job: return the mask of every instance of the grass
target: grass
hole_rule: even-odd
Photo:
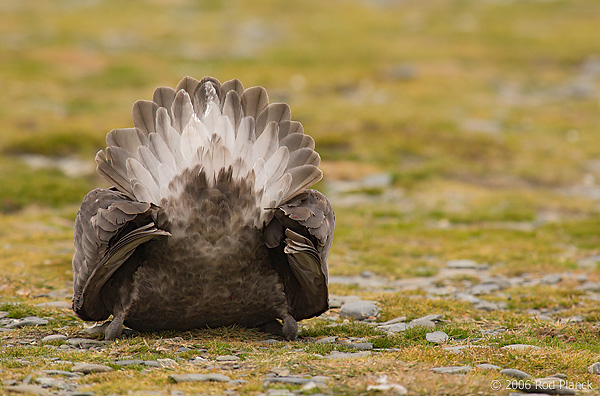
[[[87,375],[79,382],[95,394],[121,394],[148,390],[219,393],[234,387],[221,384],[174,384],[167,379],[171,372],[211,371],[203,366],[190,367],[177,358],[239,354],[241,368],[218,371],[249,382],[234,388],[243,394],[264,393],[261,378],[274,367],[282,366],[299,375],[327,375],[332,394],[376,394],[365,389],[383,375],[407,388],[410,394],[508,394],[509,390],[491,391],[490,380],[501,376],[478,369],[461,376],[430,375],[433,366],[489,363],[521,369],[539,377],[564,372],[571,381],[599,383],[586,367],[598,360],[599,318],[595,303],[568,278],[556,285],[514,286],[482,299],[507,304],[504,311],[484,312],[469,303],[444,298],[430,299],[424,291],[379,291],[332,284],[331,292],[377,300],[382,309],[379,321],[405,315],[410,320],[431,313],[443,313],[448,321],[439,327],[451,336],[447,345],[432,345],[425,340],[426,329],[416,328],[394,335],[383,335],[368,325],[347,321],[333,328],[324,318],[305,322],[304,337],[359,337],[379,348],[396,348],[354,360],[328,360],[317,356],[351,349],[343,344],[259,343],[264,335],[247,329],[229,328],[179,333],[150,333],[116,341],[105,352],[52,350],[39,343],[42,336],[58,332],[81,337],[83,324],[67,310],[51,310],[34,305],[70,292],[73,221],[82,197],[93,187],[107,185],[95,175],[68,176],[57,168],[32,169],[22,161],[24,155],[75,159],[91,164],[110,129],[131,126],[130,109],[135,99],[150,99],[156,85],[174,86],[181,77],[211,75],[223,81],[237,77],[248,86],[265,85],[273,101],[288,101],[296,118],[315,139],[326,178],[318,187],[332,197],[337,217],[335,241],[329,262],[331,275],[355,275],[368,271],[391,280],[439,276],[448,260],[466,258],[488,264],[490,275],[542,277],[550,273],[586,274],[592,282],[600,280],[598,266],[582,267],[577,262],[600,253],[600,221],[596,181],[600,178],[598,37],[597,28],[600,7],[595,0],[494,2],[447,0],[419,2],[301,0],[284,5],[272,0],[227,3],[179,0],[82,2],[25,0],[4,5],[0,11],[0,77],[3,94],[0,99],[0,308],[13,317],[37,316],[53,318],[48,325],[0,335],[0,377],[21,380],[36,369],[71,368],[68,364],[50,364],[50,359],[96,362],[113,366],[113,373]],[[392,185],[359,187],[336,197],[334,182],[359,180],[377,172],[390,174]],[[115,366],[114,361],[125,356],[143,359],[170,358],[182,363],[174,370]],[[558,319],[580,314],[585,321],[568,325],[531,319],[530,309],[545,310]],[[436,280],[436,285],[459,288],[481,280],[476,274]],[[535,344],[543,348],[536,353],[512,352],[500,348],[511,343]],[[442,348],[466,342],[481,346],[455,354]],[[174,353],[178,345],[193,348],[193,352]],[[484,332],[500,328],[507,330],[491,337]]]

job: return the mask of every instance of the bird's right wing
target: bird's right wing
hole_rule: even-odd
[[[129,196],[114,189],[105,189],[97,188],[88,193],[84,199],[75,221],[75,252],[72,263],[74,284],[73,303],[73,310],[83,320],[104,320],[111,314],[104,305],[100,294],[103,286],[114,273],[131,255],[139,245],[159,236],[170,235],[169,233],[156,227],[152,216],[157,207],[149,203],[133,201]]]
[[[276,211],[275,216],[265,229],[265,241],[270,250],[273,264],[283,281],[286,294],[292,310],[291,314],[297,321],[321,314],[328,309],[328,255],[332,244],[335,221],[334,213],[328,200],[323,194],[315,190],[306,190],[279,207]]]

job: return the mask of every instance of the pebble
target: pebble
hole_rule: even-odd
[[[371,351],[361,351],[352,353],[348,352],[341,352],[337,351],[333,350],[335,351],[331,351],[329,355],[325,356],[324,357],[324,358],[331,359],[337,359],[356,358],[365,357],[371,355]]]
[[[221,374],[216,373],[206,374],[198,374],[195,373],[191,374],[173,374],[168,377],[177,383],[186,382],[229,382],[232,380],[228,376]]]
[[[95,340],[96,339],[76,338],[72,338],[67,340],[67,344],[83,349],[89,349],[89,348],[102,346],[105,344],[101,341]]]
[[[70,384],[63,380],[58,379],[49,377],[36,377],[35,382],[43,387],[49,387],[59,389],[68,389],[73,387],[74,386]]]
[[[219,362],[231,362],[240,360],[241,359],[237,356],[231,355],[220,355],[222,356],[217,356],[215,360]]]
[[[36,307],[51,308],[66,309],[70,309],[72,308],[72,304],[71,302],[63,301],[51,301],[47,302],[39,303],[35,305]]]
[[[448,341],[449,337],[445,332],[441,331],[434,331],[436,332],[427,333],[426,336],[426,340],[433,343],[440,344],[444,343],[444,342]]]
[[[523,371],[516,369],[501,369],[499,373],[507,376],[519,379],[528,379],[533,377],[529,374]]]
[[[348,303],[361,301],[361,298],[358,296],[344,296],[330,295],[329,298],[329,304],[330,308],[341,308],[343,305]]]
[[[359,350],[372,350],[373,348],[373,343],[369,342],[362,342],[360,343],[351,343],[346,345],[350,347]]]
[[[503,308],[498,303],[487,301],[482,300],[474,304],[474,308],[484,311],[489,312],[499,310]]]
[[[391,325],[385,329],[389,333],[394,333],[402,331],[404,331],[409,328],[414,326],[409,326],[408,324],[404,323],[398,323]]]
[[[405,318],[407,317],[404,316],[400,317],[394,318],[385,322],[377,323],[377,326],[381,327],[383,326],[387,326],[403,322],[407,319]]]
[[[549,274],[543,277],[541,281],[544,285],[545,284],[551,285],[559,283],[562,279],[562,278],[561,274],[557,274],[556,273],[552,274]]]
[[[594,363],[588,367],[588,373],[593,374],[600,374],[600,362],[596,362]]]
[[[485,370],[500,370],[501,368],[502,367],[493,364],[487,363],[482,363],[484,364],[479,364],[474,367],[477,368]]]
[[[462,374],[466,373],[471,370],[473,370],[471,366],[466,365],[464,366],[452,366],[436,367],[431,369],[431,371],[438,373],[451,374]]]
[[[355,301],[357,302],[352,302],[342,305],[340,312],[340,316],[343,318],[349,318],[357,320],[363,320],[368,318],[377,316],[379,309],[375,303],[371,301]]]
[[[169,358],[166,358],[162,359],[157,359],[156,361],[159,366],[159,367],[168,368],[174,368],[179,365],[178,364],[175,360]]]
[[[41,373],[48,376],[62,376],[70,378],[77,378],[83,375],[79,373],[60,370],[43,370]]]
[[[46,319],[41,318],[34,316],[29,316],[31,317],[26,317],[10,324],[9,324],[4,327],[11,329],[24,327],[31,326],[45,325],[49,323],[50,322]]]
[[[128,359],[124,360],[118,360],[113,363],[117,365],[123,367],[133,365],[143,365],[146,363],[142,360],[131,359]]]
[[[409,391],[403,386],[398,384],[394,384],[382,383],[384,384],[370,385],[367,387],[367,391],[374,390],[386,392],[390,391],[392,395],[393,394],[400,395],[404,395]]]
[[[41,396],[49,395],[49,394],[46,390],[39,386],[26,384],[21,384],[23,385],[8,386],[6,389],[10,392],[28,394],[40,395]]]
[[[538,350],[542,349],[538,346],[526,344],[510,344],[512,345],[507,345],[502,347],[502,349],[505,349],[519,351]]]
[[[95,373],[102,372],[108,372],[114,370],[110,367],[105,365],[82,363],[84,364],[79,364],[72,367],[71,370],[74,372],[79,372],[85,374]]]
[[[324,344],[330,344],[334,343],[337,339],[339,337],[335,336],[331,336],[333,337],[325,337],[317,340],[317,343]]]
[[[589,281],[581,285],[577,286],[574,290],[581,291],[585,291],[600,292],[600,282],[593,282]]]
[[[54,335],[50,335],[43,337],[41,341],[44,342],[59,341],[63,341],[67,339],[68,338],[64,335],[60,334],[52,334]]]
[[[298,385],[302,385],[308,383],[310,379],[298,376],[268,376],[263,378],[263,383],[266,385],[273,383],[280,383]]]
[[[455,269],[478,269],[479,267],[478,263],[472,260],[466,259],[458,259],[456,260],[451,260],[446,263],[446,267],[448,268]]]

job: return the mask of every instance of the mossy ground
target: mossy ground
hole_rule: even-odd
[[[0,223],[0,300],[23,303],[1,307],[16,317],[34,314],[53,318],[48,325],[9,333],[0,345],[16,338],[33,340],[50,333],[78,334],[83,326],[67,311],[48,311],[33,305],[49,299],[38,296],[70,288],[73,220],[84,193],[105,182],[92,175],[69,177],[57,169],[31,169],[20,160],[22,154],[77,158],[91,164],[109,129],[131,126],[130,109],[134,100],[151,97],[154,86],[175,85],[181,77],[211,75],[223,81],[236,77],[248,85],[265,85],[274,101],[288,101],[293,115],[316,140],[326,178],[318,187],[329,194],[332,182],[354,180],[376,173],[391,174],[392,185],[353,191],[363,199],[336,206],[337,226],[330,262],[331,275],[356,275],[366,270],[391,279],[436,275],[448,260],[466,258],[490,265],[490,273],[507,276],[572,272],[599,281],[600,269],[575,263],[600,252],[600,219],[598,186],[600,150],[600,5],[596,0],[514,1],[439,0],[431,1],[279,1],[231,2],[168,0],[115,2],[22,0],[0,5]],[[121,356],[148,358],[179,356],[168,337],[181,336],[183,344],[207,349],[210,356],[242,351],[241,370],[229,374],[250,381],[236,389],[245,394],[262,393],[261,379],[272,367],[283,366],[297,374],[330,375],[334,394],[362,394],[381,375],[408,388],[411,394],[503,394],[490,389],[492,374],[477,369],[464,376],[431,375],[431,366],[488,363],[521,369],[539,377],[562,371],[573,381],[591,381],[599,388],[597,376],[586,373],[588,365],[600,359],[600,316],[596,304],[566,280],[555,286],[511,287],[495,298],[508,304],[505,311],[484,312],[456,300],[426,298],[422,291],[368,292],[348,286],[331,285],[335,294],[358,294],[381,302],[383,320],[403,315],[410,319],[431,313],[444,313],[450,322],[441,327],[454,339],[479,339],[483,330],[504,327],[507,332],[476,341],[482,347],[454,354],[426,342],[423,328],[387,337],[360,323],[328,328],[322,318],[309,321],[304,331],[309,336],[363,337],[380,347],[399,349],[355,360],[324,360],[317,357],[341,346],[295,343],[259,344],[262,334],[242,329],[221,329],[180,334],[150,334],[117,341],[105,352],[55,352],[41,346],[1,349],[2,358],[27,356],[34,366],[24,366],[13,360],[0,360],[0,377],[20,380],[33,370],[49,367],[48,357],[110,364]],[[166,369],[143,374],[139,366],[84,377],[90,391],[107,394],[149,389],[218,393],[228,385],[171,384]],[[564,315],[582,315],[584,322],[567,326],[531,319],[526,309],[559,308]],[[525,354],[498,349],[513,342],[543,346],[539,352]]]

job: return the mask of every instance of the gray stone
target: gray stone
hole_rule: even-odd
[[[76,338],[72,338],[67,340],[67,344],[83,349],[89,349],[89,348],[102,346],[105,344],[101,341],[95,340],[96,339]]]
[[[543,277],[541,281],[542,283],[551,285],[559,283],[562,279],[562,278],[561,274],[557,274],[555,273],[553,274],[549,274]]]
[[[58,379],[49,377],[36,377],[35,382],[45,388],[49,387],[57,389],[69,389],[73,387],[72,385],[63,380]]]
[[[237,379],[229,382],[230,385],[243,385],[248,383],[248,381],[241,379]]]
[[[400,317],[394,318],[385,322],[377,323],[377,326],[387,326],[403,322],[407,319],[405,318],[407,317],[404,316]]]
[[[593,374],[600,374],[600,362],[596,362],[594,363],[588,367],[588,373]]]
[[[237,356],[231,355],[220,355],[222,356],[217,356],[215,360],[219,362],[231,362],[240,360],[241,359]]]
[[[337,339],[339,337],[335,336],[331,336],[333,337],[325,337],[317,340],[317,343],[324,344],[330,344],[334,343]]]
[[[0,319],[2,319],[6,318],[9,314],[9,312],[5,311],[0,311]]]
[[[484,364],[479,364],[474,367],[477,368],[484,370],[500,370],[501,368],[501,367],[496,365],[487,363],[482,363]]]
[[[502,349],[520,351],[540,350],[541,348],[538,346],[526,344],[510,344],[512,345],[507,345],[502,347]]]
[[[426,340],[433,343],[440,344],[444,343],[444,342],[448,341],[449,337],[445,332],[441,331],[434,331],[436,332],[427,333],[426,336]]]
[[[113,363],[117,365],[123,367],[133,365],[143,365],[146,363],[142,360],[130,359],[127,359],[123,360],[118,360]]]
[[[490,294],[497,291],[501,290],[501,288],[498,284],[494,283],[481,283],[474,286],[470,289],[470,293],[474,295],[477,295]]]
[[[500,305],[498,303],[482,300],[477,303],[473,305],[476,309],[488,312],[495,311],[501,309]]]
[[[362,301],[360,300],[362,299],[358,296],[344,296],[330,295],[329,298],[329,302],[330,308],[340,308],[345,304],[352,302]]]
[[[446,263],[446,267],[448,268],[455,269],[478,269],[479,266],[475,261],[467,259],[459,259],[455,260],[451,260]]]
[[[456,299],[462,301],[472,303],[479,303],[484,301],[480,299],[471,294],[467,293],[456,293],[454,296]]]
[[[368,318],[377,316],[379,309],[375,303],[368,301],[358,301],[344,304],[341,308],[340,315],[343,318],[349,318],[359,320],[363,320]]]
[[[232,380],[228,376],[221,374],[216,373],[206,374],[198,374],[195,373],[191,374],[173,374],[168,377],[177,383],[186,382],[229,382]]]
[[[11,329],[32,326],[45,325],[49,323],[47,319],[45,319],[33,316],[29,316],[31,317],[26,317],[10,324],[4,327]]]
[[[516,369],[501,369],[499,373],[507,376],[519,379],[528,379],[533,377],[529,374],[523,371]]]
[[[50,335],[43,337],[41,341],[44,342],[59,341],[63,341],[67,339],[68,338],[64,335],[60,334],[52,334],[54,335]]]
[[[161,366],[158,361],[154,360],[146,360],[148,361],[144,361],[144,365],[150,367],[158,368],[161,367]]]
[[[71,372],[60,370],[43,370],[41,373],[47,376],[62,376],[70,378],[76,378],[81,377],[82,373]]]
[[[49,394],[46,390],[39,386],[26,384],[21,385],[9,386],[5,389],[11,392],[16,393],[31,394],[43,396],[49,395]]]
[[[405,323],[397,323],[390,326],[386,328],[384,327],[380,327],[385,330],[389,333],[393,333],[392,334],[397,332],[404,331],[409,328],[414,326],[410,326]]]
[[[592,282],[590,281],[576,287],[575,290],[580,291],[587,291],[600,292],[600,282]]]
[[[336,359],[357,358],[369,356],[371,355],[371,351],[361,351],[352,353],[335,351],[335,350],[330,352],[330,355],[324,356],[324,358],[331,359]]]
[[[263,378],[263,382],[267,385],[273,383],[280,383],[298,385],[302,385],[308,383],[310,379],[298,376],[268,376]]]
[[[471,366],[466,365],[464,366],[449,366],[432,368],[431,370],[434,372],[438,373],[447,374],[462,374],[466,373],[471,370],[473,370]]]
[[[114,370],[110,367],[105,365],[82,363],[84,364],[79,364],[72,367],[71,370],[74,372],[79,372],[85,374],[95,373],[102,372],[108,372]]]
[[[369,342],[363,342],[359,343],[351,343],[346,346],[359,350],[372,350],[373,348],[373,343]]]
[[[167,368],[174,368],[178,366],[179,364],[174,360],[169,358],[166,358],[162,359],[157,359],[156,361],[160,367]]]

